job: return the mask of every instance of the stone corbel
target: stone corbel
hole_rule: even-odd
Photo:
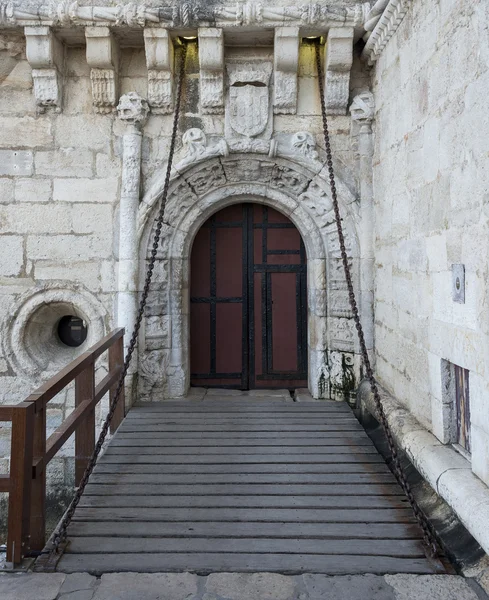
[[[198,35],[199,39],[200,83],[200,93],[201,109],[203,114],[221,114],[224,110],[224,46],[223,29],[203,27],[199,29]]]
[[[54,108],[57,112],[61,112],[62,96],[62,83],[64,56],[63,45],[55,36],[50,28],[45,26],[25,27],[26,45],[26,56],[32,70],[35,100],[39,111],[43,112],[49,108]]]
[[[146,60],[148,71],[148,102],[153,113],[160,114],[171,114],[173,110],[173,82],[174,60],[174,50],[173,43],[167,29],[153,28],[144,28],[144,37]]]
[[[103,114],[108,114],[114,112],[118,99],[118,76],[119,58],[118,45],[111,31],[108,27],[87,27],[85,31],[87,45],[86,50],[87,61],[91,69],[90,76],[92,87],[92,100],[95,112]]]
[[[275,71],[274,76],[274,110],[275,114],[295,114],[297,110],[298,76],[299,50],[299,27],[281,27],[275,29],[274,66]]]
[[[353,60],[353,47],[354,27],[331,28],[328,33],[326,48],[326,73],[325,78],[326,104],[327,114],[332,115],[343,115],[347,114],[349,94],[350,73]]]

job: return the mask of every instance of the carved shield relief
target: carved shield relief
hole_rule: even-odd
[[[270,113],[270,78],[273,66],[269,63],[248,63],[244,64],[228,64],[227,68],[229,76],[229,94],[227,115],[229,124],[233,132],[248,137],[255,137],[264,132],[268,125]]]

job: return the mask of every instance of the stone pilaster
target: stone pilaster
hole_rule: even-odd
[[[123,137],[123,159],[120,206],[119,261],[117,305],[117,325],[126,329],[125,344],[126,351],[135,327],[138,305],[138,274],[139,270],[137,221],[139,202],[141,175],[142,128],[147,118],[149,110],[147,102],[133,91],[121,97],[117,110],[120,119],[127,124],[127,129]],[[129,372],[129,377],[126,383],[126,389],[131,395],[132,387],[132,380],[137,369],[137,356],[135,351]]]
[[[360,193],[361,202],[360,213],[361,231],[360,235],[361,277],[360,285],[361,301],[361,315],[367,348],[372,351],[374,343],[374,212],[373,181],[373,170],[372,163],[374,150],[372,128],[372,123],[374,116],[374,98],[372,92],[366,91],[356,96],[353,100],[350,110],[353,122],[358,123],[358,146]]]

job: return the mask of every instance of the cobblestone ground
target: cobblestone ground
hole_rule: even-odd
[[[298,576],[286,576],[267,573],[245,574],[228,573],[214,574],[204,577],[189,573],[173,574],[162,573],[158,574],[123,573],[104,575],[98,579],[86,573],[68,575],[60,574],[0,574],[0,599],[5,600],[371,600],[489,600],[488,596],[474,580],[449,575],[427,576],[403,575],[381,576],[370,575],[337,577],[309,574]]]

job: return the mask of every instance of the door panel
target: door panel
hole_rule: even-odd
[[[191,266],[191,385],[234,387],[242,389],[262,388],[307,387],[307,320],[306,285],[307,269],[305,251],[299,232],[286,216],[270,208],[254,204],[242,204],[226,208],[209,219],[197,234],[192,251]]]

